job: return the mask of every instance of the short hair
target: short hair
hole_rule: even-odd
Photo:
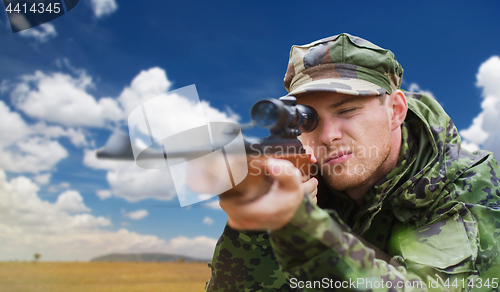
[[[377,98],[379,101],[380,105],[384,105],[387,98],[387,93],[383,93],[383,94],[377,96]]]

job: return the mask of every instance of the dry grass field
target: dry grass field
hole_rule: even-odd
[[[41,262],[37,263],[27,262],[0,262],[0,291],[16,292],[21,291],[82,292],[115,291],[174,291],[179,292],[204,291],[205,283],[210,276],[210,269],[206,263],[117,263],[73,262]]]

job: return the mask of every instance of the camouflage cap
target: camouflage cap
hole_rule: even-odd
[[[337,92],[350,95],[380,95],[384,93],[390,94],[401,86],[403,69],[391,51],[381,48],[361,38],[344,33],[339,35],[326,38],[301,46],[292,46],[287,70],[284,80],[285,86],[290,95],[298,95],[308,92],[326,91]]]

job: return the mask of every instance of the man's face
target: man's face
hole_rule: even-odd
[[[369,184],[373,184],[386,173],[385,169],[392,145],[390,116],[386,103],[382,104],[376,96],[360,97],[328,92],[319,92],[306,95],[299,98],[298,103],[313,107],[319,114],[319,124],[315,130],[301,135],[303,144],[312,147],[320,172],[330,186],[335,190],[348,191],[358,187],[365,187]]]

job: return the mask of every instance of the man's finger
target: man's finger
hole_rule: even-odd
[[[302,181],[302,177],[301,173],[291,162],[281,159],[268,158],[266,165],[266,168],[271,178],[276,181],[280,184],[281,188],[286,189],[295,190],[299,188]]]
[[[309,179],[307,182],[303,183],[303,188],[305,193],[309,195],[315,192],[317,193],[318,180],[317,179],[313,177],[314,178]]]
[[[306,194],[307,195],[312,198],[315,204],[317,204],[317,195],[318,191],[317,187],[318,183],[317,179],[313,177],[313,178],[302,184],[303,189]]]

